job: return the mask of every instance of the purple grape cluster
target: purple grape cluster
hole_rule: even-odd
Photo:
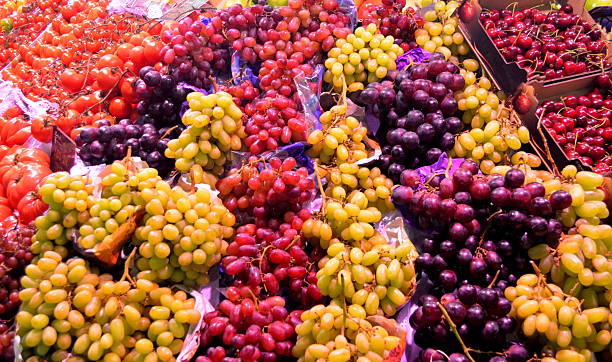
[[[516,324],[507,315],[510,310],[510,304],[502,295],[506,287],[514,285],[519,276],[533,271],[526,251],[532,246],[544,242],[553,247],[557,246],[563,227],[555,217],[557,212],[569,206],[572,200],[569,193],[559,190],[546,197],[544,185],[536,182],[525,184],[525,174],[517,169],[511,169],[504,175],[478,175],[478,164],[467,159],[450,176],[438,175],[429,179],[425,188],[417,171],[404,170],[400,176],[401,185],[394,190],[393,201],[419,227],[432,235],[420,244],[420,254],[416,261],[416,270],[430,279],[433,285],[429,292],[432,296],[420,299],[420,312],[414,313],[412,324],[419,330],[417,342],[421,341],[423,347],[428,347],[431,341],[446,341],[451,332],[446,321],[438,317],[442,313],[434,311],[439,298],[458,327],[463,340],[471,347],[478,347],[480,342],[487,342],[490,350],[492,346],[505,347],[503,336],[510,334]],[[510,358],[497,361],[525,361]]]
[[[153,124],[134,124],[128,119],[124,119],[113,125],[108,122],[102,120],[99,128],[93,127],[87,127],[76,137],[75,141],[78,147],[78,154],[86,165],[109,164],[116,160],[120,160],[127,156],[129,148],[132,156],[141,158],[151,167],[157,168],[161,175],[167,175],[173,168],[173,161],[164,156],[164,152],[170,140],[179,136],[183,127],[179,126],[172,129],[165,127],[158,130]]]
[[[136,80],[135,91],[139,101],[136,107],[139,116],[135,122],[139,124],[151,124],[159,129],[181,125],[180,112],[181,107],[187,96],[192,90],[183,84],[179,84],[174,76],[167,74],[162,74],[149,65],[141,69],[139,73],[140,79]]]
[[[506,345],[506,336],[514,332],[517,326],[516,321],[508,315],[511,309],[511,304],[503,295],[503,291],[498,288],[489,288],[466,284],[459,287],[455,292],[446,294],[439,298],[432,295],[424,295],[419,299],[419,308],[410,316],[410,323],[416,331],[415,336],[415,342],[425,349],[420,355],[422,361],[449,360],[443,357],[438,359],[427,347],[433,347],[447,351],[461,351],[460,345],[450,328],[450,323],[443,314],[440,305],[444,307],[455,326],[463,342],[472,348],[488,351],[492,351],[493,347],[501,346],[502,352]],[[474,356],[477,360],[503,362],[509,361],[516,362],[526,362],[530,356],[526,348],[519,344],[509,346],[504,357],[499,356],[494,360],[489,356]],[[450,361],[459,362],[466,362],[470,360],[461,353],[455,352],[450,357]]]
[[[434,52],[427,63],[415,65],[410,70],[391,72],[385,81],[372,83],[357,96],[356,102],[363,105],[381,121],[376,137],[383,147],[379,165],[397,183],[402,171],[434,163],[442,153],[454,146],[454,135],[462,130],[463,124],[461,120],[454,116],[457,112],[457,102],[453,96],[453,92],[463,88],[464,82],[457,66],[445,60],[441,54]]]

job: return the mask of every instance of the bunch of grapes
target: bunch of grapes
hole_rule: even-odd
[[[582,223],[576,228],[575,233],[563,236],[557,248],[552,248],[545,244],[536,245],[529,250],[529,256],[535,261],[539,261],[538,268],[541,273],[549,275],[552,282],[559,286],[565,293],[583,299],[583,307],[590,308],[601,306],[609,307],[608,303],[600,303],[597,297],[612,286],[612,279],[606,255],[610,251],[604,242],[612,235],[612,230],[609,225],[593,225]],[[576,288],[577,282],[581,287]]]
[[[170,139],[179,135],[181,131],[180,126],[169,131],[169,128],[162,128],[158,130],[154,125],[146,123],[142,125],[132,123],[129,119],[124,119],[112,125],[106,120],[99,121],[99,127],[86,127],[76,136],[75,141],[78,147],[78,156],[88,165],[107,164],[117,160],[121,160],[129,154],[134,157],[139,157],[151,167],[157,168],[161,175],[167,175],[172,169],[172,163],[163,155]]]
[[[375,23],[383,36],[393,36],[395,43],[399,45],[404,52],[419,46],[415,41],[415,32],[424,25],[424,19],[415,13],[415,8],[409,7],[404,12],[405,0],[393,1],[391,9],[387,6],[377,6],[371,14],[363,20],[363,24],[367,26],[370,23]]]
[[[415,41],[417,45],[429,52],[438,52],[444,54],[445,59],[449,59],[452,56],[466,55],[471,51],[458,27],[458,20],[456,16],[451,16],[456,8],[461,4],[456,1],[452,0],[447,2],[443,1],[436,1],[434,5],[434,9],[426,12],[423,17],[425,21],[421,29],[415,30]]]
[[[520,320],[523,334],[528,337],[543,336],[557,351],[557,358],[564,357],[573,357],[573,359],[562,358],[561,360],[586,361],[590,360],[594,353],[599,352],[607,348],[612,338],[609,328],[609,321],[610,311],[608,307],[596,307],[590,308],[582,305],[580,300],[566,294],[555,284],[547,283],[544,276],[540,274],[527,274],[518,279],[516,287],[508,287],[504,293],[512,305],[512,315]]]
[[[609,217],[609,211],[604,201],[606,196],[601,189],[604,182],[604,177],[593,172],[583,171],[578,172],[575,166],[569,165],[564,168],[561,172],[563,179],[561,180],[549,177],[543,184],[547,187],[547,191],[562,190],[567,191],[571,196],[571,207],[563,211],[560,216],[561,221],[565,227],[572,227],[578,224],[578,221],[583,220],[592,225],[599,225],[601,221]]]
[[[228,256],[224,257],[222,261],[223,269],[231,286],[226,294],[243,294],[245,288],[251,289],[249,293],[255,296],[266,295],[273,296],[282,291],[289,299],[298,303],[303,306],[312,305],[321,301],[323,297],[317,286],[316,275],[312,265],[322,257],[322,251],[307,244],[305,239],[298,234],[300,230],[292,229],[289,223],[282,223],[277,230],[268,227],[257,227],[253,224],[244,225],[238,228],[236,236],[229,245],[227,249]],[[310,216],[308,212],[299,212],[300,222]]]
[[[244,142],[248,148],[250,153],[257,154],[267,150],[274,150],[280,146],[296,142],[306,141],[306,136],[307,122],[304,116],[298,112],[298,104],[290,98],[282,95],[275,91],[267,91],[262,98],[248,104],[244,108],[244,112],[249,119],[245,122],[245,131],[247,136]]]
[[[297,336],[297,341],[292,351],[294,357],[298,357],[300,361],[315,361],[319,359],[326,359],[332,362],[348,361],[354,359],[358,361],[380,361],[390,356],[390,352],[400,344],[400,338],[389,333],[386,329],[379,325],[375,325],[366,319],[366,312],[364,308],[358,305],[346,305],[345,301],[333,300],[328,306],[318,305],[301,313],[301,323],[295,329]]]
[[[219,180],[216,187],[224,204],[231,212],[235,213],[240,224],[245,224],[253,221],[260,228],[271,224],[278,225],[286,221],[297,230],[301,229],[302,222],[298,214],[303,208],[303,204],[313,198],[315,191],[315,184],[313,179],[308,176],[308,170],[304,167],[298,167],[295,159],[291,157],[282,160],[277,157],[272,157],[268,160],[262,160],[252,156],[242,168],[230,170],[227,176]]]
[[[250,299],[234,300],[223,300],[215,311],[205,314],[200,345],[203,351],[202,356],[196,357],[195,362],[213,362],[264,361],[275,362],[290,357],[295,343],[295,327],[301,322],[299,310],[289,313],[285,307],[285,301],[282,297],[276,296],[259,301],[257,304]]]
[[[457,102],[453,97],[453,92],[464,88],[465,81],[459,73],[459,68],[453,64],[444,60],[440,53],[433,53],[428,63],[414,65],[410,70],[393,73],[389,80],[369,85],[360,95],[358,102],[366,107],[375,115],[379,117],[381,124],[377,134],[382,144],[381,168],[397,183],[403,170],[408,168],[413,169],[426,164],[434,163],[444,151],[451,149],[454,145],[454,134],[460,131],[463,126],[461,120],[454,116],[457,111]]]
[[[257,17],[263,14],[264,9],[260,5],[244,8],[240,5],[234,5],[226,9],[222,9],[215,14],[210,20],[210,24],[204,28],[204,33],[209,37],[209,41],[220,48],[227,49],[231,48],[234,51],[246,62],[253,64],[258,60],[257,56],[263,46],[257,43]]]
[[[239,151],[242,147],[242,139],[246,136],[242,120],[243,114],[240,108],[234,103],[231,95],[226,92],[219,92],[209,95],[205,95],[199,92],[193,92],[186,97],[189,102],[189,110],[183,115],[182,120],[187,127],[177,138],[169,141],[165,153],[166,157],[176,159],[175,166],[180,172],[188,172],[194,164],[202,166],[206,170],[220,175],[231,151]]]
[[[247,106],[252,106],[252,102],[260,95],[260,91],[258,87],[254,86],[250,80],[245,80],[237,84],[231,84],[222,86],[222,89],[228,93],[232,96],[235,104],[240,107],[244,114]]]
[[[225,41],[220,33],[215,34],[214,30],[204,26],[197,13],[193,13],[177,22],[170,23],[161,34],[161,39],[165,44],[160,53],[161,58],[164,65],[160,70],[161,73],[170,75],[175,81],[185,82],[198,88],[207,89],[212,85],[210,77],[213,73],[223,73],[229,70],[230,57],[229,50],[221,44]]]
[[[502,110],[501,105],[503,99],[505,99],[505,95],[501,92],[496,93],[490,80],[486,75],[478,76],[480,65],[478,61],[469,57],[461,63],[460,73],[464,79],[464,86],[455,92],[455,98],[457,102],[458,109],[463,112],[462,118],[464,123],[471,125],[471,128],[483,128],[487,122],[497,119]]]
[[[375,82],[386,77],[388,72],[396,69],[395,59],[405,51],[395,43],[395,39],[391,36],[385,36],[377,33],[376,24],[371,23],[364,27],[358,27],[353,34],[349,34],[346,38],[337,39],[334,48],[330,49],[325,63],[326,71],[323,78],[326,82],[332,84],[335,90],[340,91],[347,85],[349,91],[356,91],[364,88],[365,84]]]
[[[64,261],[61,255],[52,251],[48,251],[26,268],[26,274],[21,281],[23,288],[19,295],[22,305],[16,319],[18,327],[17,332],[21,338],[22,356],[27,362],[48,361],[63,361],[71,356],[91,360],[118,361],[140,359],[155,359],[168,360],[174,358],[181,350],[189,326],[199,321],[200,313],[195,310],[195,300],[190,298],[182,291],[174,292],[169,288],[163,288],[150,281],[141,279],[132,284],[124,280],[114,281],[112,275],[99,273],[83,259],[75,258]]]
[[[326,249],[328,256],[322,259],[319,263],[320,270],[317,274],[317,284],[324,295],[328,295],[332,298],[345,298],[355,305],[362,306],[368,315],[384,314],[392,317],[399,307],[405,303],[414,288],[416,275],[413,262],[414,257],[412,244],[404,243],[396,247],[386,244],[377,245],[366,251],[359,247],[349,247],[337,240]]]
[[[159,130],[181,125],[179,114],[181,107],[187,96],[192,90],[180,83],[170,74],[162,74],[153,67],[145,66],[139,72],[139,79],[134,82],[133,91],[137,103],[136,110],[139,116],[136,121],[137,124],[152,124]]]
[[[457,135],[457,140],[453,148],[452,156],[467,158],[480,163],[480,170],[486,174],[490,174],[496,165],[507,159],[507,152],[517,151],[525,144],[529,142],[530,138],[529,130],[524,126],[521,125],[517,119],[512,119],[504,118],[504,111],[502,111],[499,120],[494,120],[487,123],[484,129],[478,128],[473,128],[469,131]],[[535,167],[539,166],[540,162],[530,164],[530,166]]]
[[[320,118],[322,129],[317,129],[310,133],[307,138],[307,142],[313,146],[307,151],[310,157],[317,158],[324,164],[333,163],[340,164],[349,162],[354,163],[369,156],[364,141],[367,134],[367,128],[360,123],[355,117],[346,115],[347,109],[346,104],[332,106],[330,110],[323,112]]]
[[[431,295],[425,295],[420,298],[418,309],[410,316],[410,324],[416,329],[415,340],[421,347],[432,347],[446,351],[462,351],[459,342],[452,334],[450,327],[452,323],[464,343],[472,348],[476,348],[486,351],[490,351],[492,346],[506,346],[506,336],[514,332],[517,327],[517,321],[508,315],[512,308],[510,301],[504,297],[502,289],[477,286],[472,284],[463,284],[455,291],[439,297]],[[474,355],[477,360],[498,362],[510,360],[524,362],[529,359],[530,355],[525,347],[520,344],[514,344],[507,349],[504,354],[507,359],[500,357],[488,357],[480,358]],[[450,357],[450,361],[465,362],[469,360],[467,356],[459,352],[453,352]],[[428,361],[428,350],[426,349],[421,355],[421,361]]]
[[[24,267],[33,259],[33,255],[29,250],[31,243],[31,239],[35,231],[31,225],[20,225],[10,229],[0,228],[0,246],[2,250],[0,257],[0,319],[0,359],[7,360],[13,360],[14,356],[13,341],[15,334],[13,319],[20,305],[19,295],[20,288],[19,277],[23,275]]]
[[[94,184],[85,176],[74,176],[64,172],[59,172],[50,175],[39,188],[38,192],[44,202],[50,206],[47,213],[36,218],[34,223],[37,230],[32,239],[32,245],[30,249],[33,254],[39,254],[53,250],[64,257],[68,255],[68,251],[65,246],[71,240],[73,235],[78,231],[78,225],[87,222],[90,217],[88,210],[88,200],[93,201]]]
[[[233,235],[234,215],[225,208],[219,199],[214,198],[210,191],[202,187],[188,193],[179,186],[171,187],[166,181],[159,181],[152,185],[144,185],[140,194],[145,212],[142,225],[137,228],[134,235],[134,242],[138,249],[137,259],[135,264],[138,271],[138,277],[158,282],[181,282],[190,286],[199,286],[208,283],[208,270],[217,263],[226,252],[228,239]]]

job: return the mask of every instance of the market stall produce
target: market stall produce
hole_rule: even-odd
[[[609,4],[579,1],[532,2],[399,0],[179,1],[20,1],[0,1],[0,361],[42,361],[347,362],[595,362],[612,360],[612,228],[609,224],[612,156],[612,51],[609,34],[584,10]]]

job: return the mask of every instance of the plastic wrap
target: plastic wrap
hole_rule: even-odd
[[[312,75],[308,76],[301,74],[295,77],[294,81],[300,101],[304,115],[309,124],[307,131],[311,132],[316,129],[321,129],[322,127],[319,119],[322,113],[320,102],[321,91],[324,69],[323,65],[320,64],[316,66]]]
[[[293,157],[296,161],[297,167],[303,167],[307,168],[310,174],[314,172],[314,163],[310,157],[306,153],[307,144],[302,142],[295,143],[279,147],[275,150],[263,152],[257,157],[267,160],[273,157],[277,157],[281,159],[284,159],[288,157]],[[244,163],[248,162],[248,158],[254,155],[247,152],[239,152],[233,151],[231,154],[231,162],[229,166],[231,168],[240,168]]]
[[[429,60],[431,53],[421,48],[418,47],[407,51],[396,59],[396,68],[400,70],[406,70],[410,68],[414,64],[420,64],[425,62]]]
[[[350,26],[351,30],[354,30],[357,24],[357,8],[355,4],[354,0],[339,0],[338,3],[339,8],[346,14],[349,16],[350,22]]]
[[[218,290],[214,287],[209,285],[196,290],[189,291],[181,287],[179,288],[189,293],[195,300],[195,308],[200,314],[200,318],[196,325],[191,325],[184,339],[182,349],[176,359],[176,362],[186,362],[190,361],[197,351],[200,345],[201,327],[204,319],[204,315],[215,310],[214,306],[218,304],[219,295]]]
[[[250,81],[254,86],[257,86],[259,82],[257,75],[258,71],[254,72],[251,67],[256,65],[251,65],[243,61],[241,57],[234,51],[231,56],[230,70],[233,82],[236,86],[246,81]]]

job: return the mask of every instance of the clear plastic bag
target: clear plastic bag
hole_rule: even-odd
[[[308,134],[314,130],[322,128],[319,119],[322,113],[322,109],[320,103],[320,99],[324,67],[320,64],[316,66],[312,75],[308,76],[301,74],[295,77],[294,80],[304,115],[309,124],[307,130]]]

